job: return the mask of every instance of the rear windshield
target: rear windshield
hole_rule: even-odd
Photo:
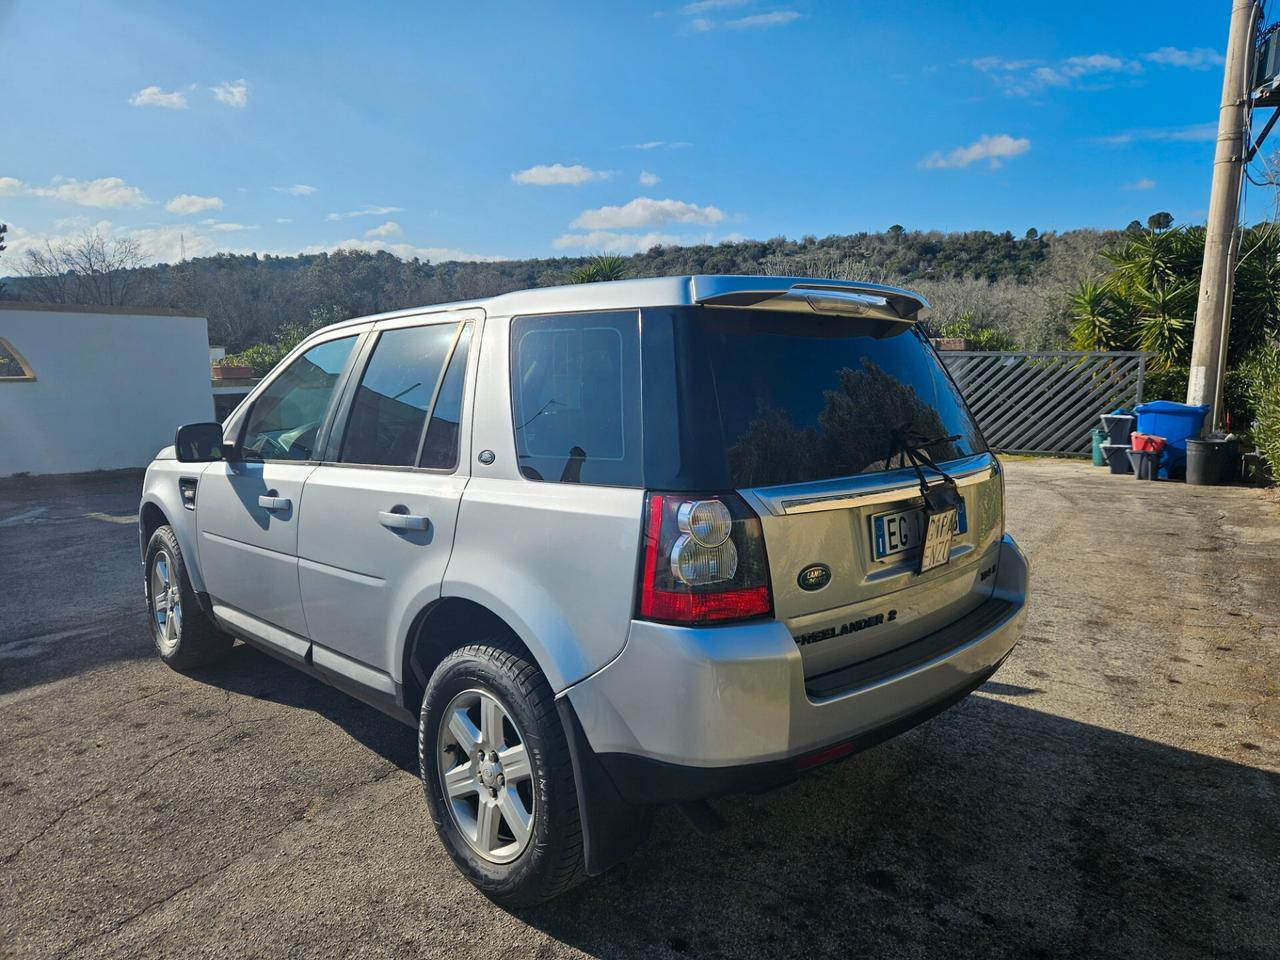
[[[678,307],[672,308],[515,318],[512,327],[512,417],[521,472],[530,480],[684,491],[706,491],[820,481],[887,469],[896,440],[910,438],[941,463],[987,449],[959,394],[927,342],[913,329],[867,320],[727,308]]]
[[[700,485],[741,488],[827,480],[887,469],[897,441],[905,437],[923,446],[939,463],[984,451],[985,444],[958,392],[925,339],[913,328],[892,328],[879,321],[750,310],[685,308],[670,311],[678,380],[681,464],[713,482]],[[651,426],[649,396],[646,400],[646,440]]]

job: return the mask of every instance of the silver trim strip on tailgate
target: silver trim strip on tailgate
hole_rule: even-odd
[[[905,468],[806,484],[799,484],[753,489],[748,491],[775,516],[854,508],[902,500],[919,494],[919,480],[913,469]],[[999,473],[999,464],[993,454],[983,453],[939,464],[960,488],[986,481]]]

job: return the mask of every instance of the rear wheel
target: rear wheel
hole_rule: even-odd
[[[232,638],[218,629],[200,607],[189,579],[181,549],[171,526],[163,525],[154,532],[148,544],[145,562],[145,582],[150,625],[156,650],[165,662],[176,669],[184,670],[212,663],[226,654],[234,644]]]
[[[430,679],[420,715],[419,734],[420,770],[431,815],[447,851],[466,878],[497,903],[507,906],[527,906],[553,898],[577,883],[583,876],[583,843],[572,764],[550,687],[537,667],[506,641],[496,640],[464,647],[447,656]]]

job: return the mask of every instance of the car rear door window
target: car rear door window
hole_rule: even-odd
[[[516,318],[512,326],[513,417],[520,470],[527,477],[536,480],[621,486],[643,486],[640,426],[640,373],[638,311]]]
[[[412,466],[416,464],[427,419],[442,373],[458,332],[456,322],[385,330],[379,336],[353,399],[339,458],[340,462],[384,466]]]

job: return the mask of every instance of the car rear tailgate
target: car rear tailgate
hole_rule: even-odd
[[[998,462],[987,452],[942,465],[955,480],[964,505],[952,543],[949,563],[918,574],[920,546],[877,560],[875,553],[875,517],[918,509],[924,505],[917,475],[911,469],[886,471],[833,481],[742,491],[760,515],[768,555],[776,617],[787,625],[800,647],[806,676],[815,676],[865,660],[917,640],[968,614],[991,595],[1003,526],[1003,494]],[[800,576],[818,564],[830,571],[814,579]]]

